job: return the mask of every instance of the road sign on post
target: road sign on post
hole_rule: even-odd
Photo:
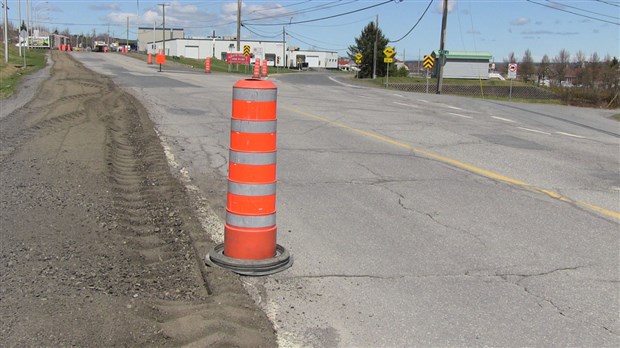
[[[250,46],[248,45],[244,45],[243,50],[243,54],[246,56],[250,56]]]
[[[508,65],[508,78],[511,79],[516,79],[517,75],[517,64],[513,63],[509,64]]]
[[[394,58],[386,58],[388,57],[384,58],[384,63],[392,63],[394,62]]]
[[[387,58],[391,58],[395,53],[394,49],[390,46],[387,46],[384,50],[383,52]]]
[[[425,55],[424,58],[423,63],[423,67],[429,69],[433,68],[434,64],[434,58],[430,55]]]

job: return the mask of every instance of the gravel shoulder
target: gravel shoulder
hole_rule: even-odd
[[[0,123],[0,242],[0,339],[4,346],[235,346],[276,347],[273,324],[248,295],[239,277],[228,272],[203,267],[204,250],[213,245],[201,227],[184,188],[171,174],[161,145],[146,111],[135,98],[116,87],[109,79],[91,72],[62,52],[52,51],[52,66],[32,80],[40,79],[42,84],[26,83],[29,89],[38,91],[30,102],[27,94],[18,94],[17,100],[3,101]]]

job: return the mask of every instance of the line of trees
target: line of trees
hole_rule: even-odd
[[[518,63],[518,76],[525,82],[534,82],[540,85],[548,82],[550,85],[579,86],[591,88],[610,89],[618,89],[620,80],[620,66],[618,58],[607,55],[602,59],[596,52],[592,54],[588,57],[584,52],[580,50],[572,56],[568,50],[563,49],[555,56],[550,58],[546,53],[539,62],[535,64],[531,51],[527,49],[520,60],[516,56],[514,52],[509,53],[508,58],[504,59],[504,71],[507,71],[507,67],[508,63]]]

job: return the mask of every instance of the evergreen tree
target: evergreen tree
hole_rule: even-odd
[[[374,22],[370,22],[362,31],[359,37],[355,38],[355,45],[349,46],[348,53],[349,57],[354,60],[357,53],[362,53],[362,62],[360,66],[360,71],[358,75],[361,78],[372,78],[373,74],[373,60],[375,39],[377,42],[377,57],[376,72],[377,76],[385,76],[386,70],[386,66],[383,62],[384,55],[383,51],[388,45],[389,41],[383,34],[379,28],[377,28]]]

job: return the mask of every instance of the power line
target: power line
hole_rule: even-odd
[[[308,9],[301,9],[296,11],[274,15],[257,18],[251,18],[245,21],[256,21],[275,18],[284,17],[291,17],[296,15],[308,13],[327,9],[331,8],[346,5],[360,0],[351,0],[343,3],[342,0],[338,0],[332,2],[307,8]],[[256,12],[255,10],[249,14]]]
[[[612,6],[619,7],[620,7],[620,5],[619,4],[611,3],[607,1],[599,0],[594,0],[596,1],[607,4]]]
[[[348,49],[346,48],[340,48],[334,49],[336,48],[330,48],[320,47],[313,44],[307,42],[298,38],[293,35],[290,35],[287,31],[286,35],[299,41],[303,43],[312,47],[324,50],[331,51],[342,51]]]
[[[400,41],[407,37],[417,26],[423,18],[429,9],[434,0],[431,0],[422,14],[417,21],[409,31],[402,37],[397,40],[390,41],[391,43],[395,43]]]
[[[536,2],[532,0],[526,0],[526,1],[537,5],[542,6],[553,9],[559,11],[565,12],[579,16],[586,18],[592,19],[598,21],[616,25],[620,25],[620,23],[606,20],[586,15],[559,8],[541,3]]]
[[[616,19],[619,17],[615,16],[611,16],[595,12],[583,9],[573,6],[565,4],[561,4],[550,0],[545,0],[548,2],[557,6],[561,6],[575,9],[581,11],[593,14],[604,17],[607,17],[612,19]]]
[[[330,16],[314,19],[302,21],[293,22],[275,23],[255,23],[252,25],[259,26],[281,26],[285,25],[298,24],[314,22],[334,18],[339,17],[350,14],[363,11],[372,8],[384,5],[391,2],[398,1],[396,0],[388,0],[383,2],[362,8]]]

